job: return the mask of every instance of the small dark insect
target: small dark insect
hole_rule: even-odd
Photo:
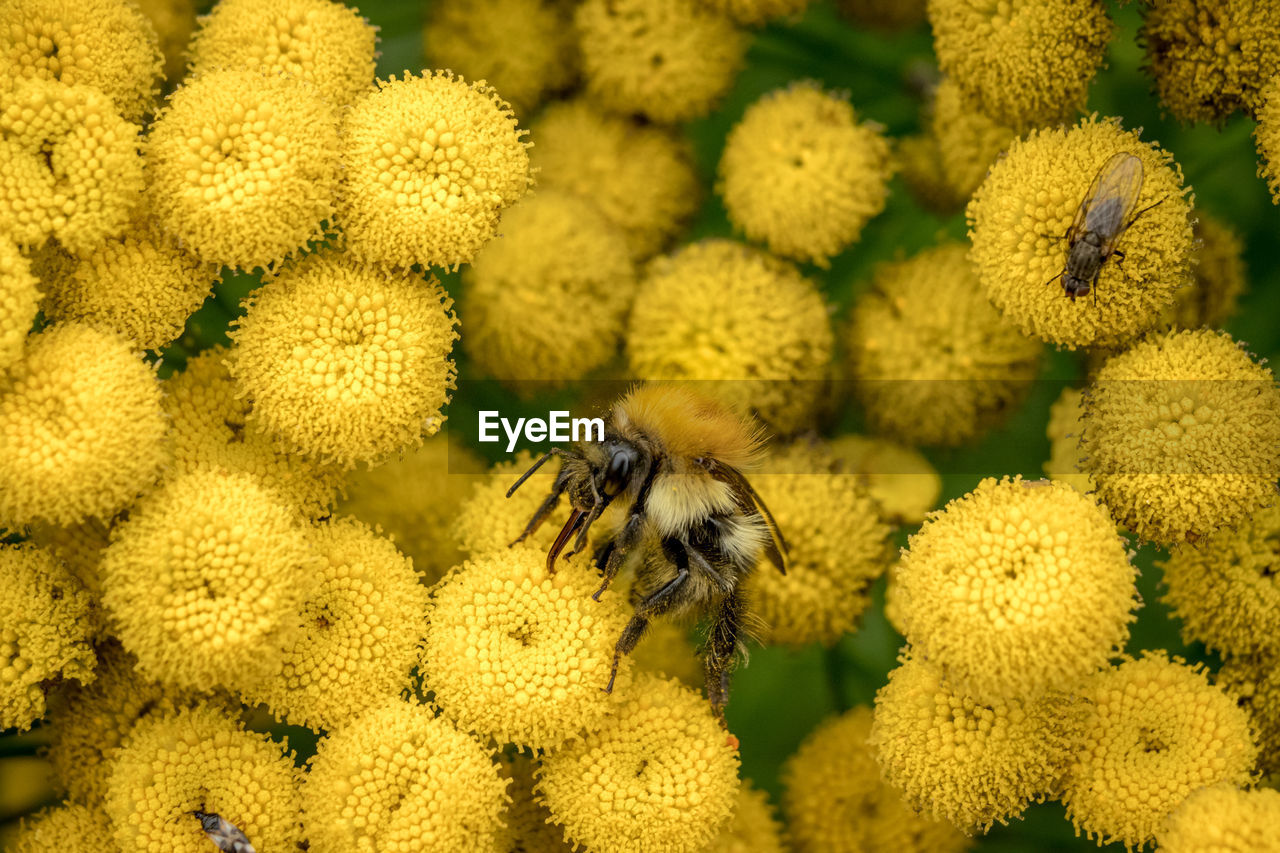
[[[1064,238],[1068,243],[1064,270],[1049,280],[1046,285],[1060,278],[1065,294],[1073,301],[1079,296],[1084,296],[1095,290],[1103,265],[1114,254],[1120,262],[1126,256],[1115,246],[1128,229],[1144,213],[1162,202],[1163,198],[1132,215],[1144,180],[1142,161],[1137,156],[1124,152],[1118,152],[1110,157],[1099,170],[1086,193]]]
[[[190,813],[200,821],[202,830],[222,853],[256,853],[255,849],[246,836],[240,829],[219,815],[196,810]]]

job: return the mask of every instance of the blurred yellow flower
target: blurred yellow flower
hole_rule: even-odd
[[[937,143],[943,176],[957,197],[966,199],[972,195],[985,178],[990,167],[1018,136],[1014,129],[997,122],[983,114],[967,101],[961,87],[950,78],[943,78],[936,88],[929,128]]]
[[[573,853],[575,847],[564,839],[564,829],[552,821],[549,811],[534,791],[534,759],[532,753],[518,753],[510,750],[498,757],[505,777],[510,780],[507,793],[511,801],[504,816],[512,841],[507,849],[513,853]]]
[[[1157,844],[1163,853],[1252,853],[1277,850],[1276,827],[1280,827],[1280,791],[1267,789],[1245,790],[1228,785],[1215,785],[1192,793],[1156,833]]]
[[[103,850],[103,843],[109,832],[109,819],[96,807],[72,803],[66,803],[47,807],[22,821],[21,827],[5,848],[10,853],[48,853],[53,850],[62,853],[98,853]]]
[[[708,853],[782,853],[789,848],[784,845],[785,834],[782,826],[776,818],[767,793],[753,787],[748,780],[742,780],[732,818],[708,849]]]
[[[186,69],[186,49],[196,25],[195,0],[137,0],[137,6],[150,22],[157,33],[159,46],[164,59],[163,76],[166,83],[175,84],[184,76]]]
[[[740,24],[752,26],[762,25],[771,19],[783,17],[798,18],[805,10],[811,0],[700,0],[701,5],[721,14],[727,15]]]
[[[1193,231],[1196,243],[1193,261],[1193,280],[1191,285],[1175,291],[1173,305],[1165,309],[1161,324],[1196,330],[1203,326],[1219,328],[1235,315],[1239,298],[1245,290],[1246,275],[1242,256],[1243,246],[1240,236],[1226,222],[1197,209]]]
[[[674,619],[664,618],[650,623],[636,648],[630,656],[636,671],[656,674],[662,676],[676,678],[686,685],[696,690],[702,690],[705,682],[704,666],[690,638],[690,626]]]
[[[1258,768],[1262,774],[1280,774],[1280,656],[1272,655],[1228,658],[1218,673],[1216,683],[1232,697],[1249,715],[1259,749]]]
[[[844,433],[829,441],[830,452],[839,460],[842,470],[856,475],[879,505],[881,516],[890,523],[900,525],[916,525],[923,521],[929,511],[935,508],[942,489],[942,479],[930,462],[918,451],[889,439]]]
[[[964,206],[967,197],[958,195],[943,170],[938,141],[930,134],[915,134],[898,138],[895,142],[893,171],[899,174],[917,202],[926,209],[939,214],[950,215]]]
[[[38,280],[32,273],[28,260],[19,252],[15,244],[7,237],[0,237],[0,374],[21,359],[27,338],[35,320],[41,298]]]
[[[1046,476],[1069,485],[1085,495],[1095,491],[1095,486],[1090,475],[1081,472],[1085,458],[1081,445],[1082,427],[1080,421],[1084,411],[1083,390],[1065,387],[1050,407],[1046,435],[1050,443],[1050,458],[1041,466]]]

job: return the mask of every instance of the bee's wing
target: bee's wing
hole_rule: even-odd
[[[1106,161],[1096,176],[1077,216],[1078,221],[1083,214],[1083,229],[1096,233],[1102,238],[1104,248],[1109,251],[1111,246],[1124,231],[1137,202],[1144,178],[1142,161],[1134,155],[1119,151]]]
[[[729,485],[740,508],[745,512],[758,511],[765,522],[770,534],[770,539],[764,546],[765,553],[773,564],[784,574],[786,573],[788,546],[779,529],[775,519],[765,503],[743,475],[733,467],[713,459],[700,459],[700,463],[712,477]]]

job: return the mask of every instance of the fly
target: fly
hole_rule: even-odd
[[[219,815],[200,811],[194,811],[190,813],[200,821],[202,830],[211,841],[224,853],[256,853],[255,849],[246,836],[239,828]]]

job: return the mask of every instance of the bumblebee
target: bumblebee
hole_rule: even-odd
[[[621,658],[633,650],[653,618],[686,613],[710,614],[711,626],[703,652],[706,692],[716,716],[723,725],[730,671],[743,637],[746,611],[742,585],[763,554],[785,574],[787,546],[770,512],[742,473],[760,454],[763,436],[758,426],[686,387],[640,384],[612,406],[601,442],[584,442],[571,449],[554,448],[536,461],[507,492],[508,498],[552,455],[564,460],[550,492],[513,545],[535,532],[567,493],[572,512],[546,555],[549,573],[563,551],[566,558],[585,548],[589,529],[615,501],[624,509],[622,522],[595,550],[595,563],[603,581],[592,597],[597,600],[624,567],[636,570],[630,596],[635,612],[617,641],[610,678],[604,690],[611,692]]]

